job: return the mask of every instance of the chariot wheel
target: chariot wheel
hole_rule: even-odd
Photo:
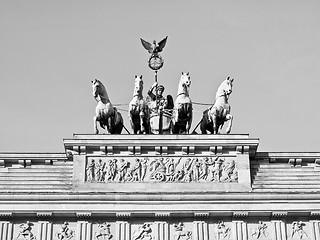
[[[165,176],[164,173],[160,172],[156,172],[158,173],[155,173],[154,178],[156,181],[160,182],[165,180]]]

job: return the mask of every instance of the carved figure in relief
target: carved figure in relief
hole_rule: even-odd
[[[208,180],[209,172],[209,167],[213,165],[214,163],[214,162],[210,156],[210,158],[206,157],[205,156],[202,160],[200,170],[200,180],[208,181],[206,180]]]
[[[192,238],[192,233],[193,232],[184,230],[185,227],[183,223],[181,222],[177,223],[179,224],[174,224],[173,226],[176,232],[176,234],[174,234],[174,239],[172,240],[188,240]]]
[[[214,163],[212,171],[212,175],[213,175],[212,181],[220,182],[220,180],[222,168],[221,165],[222,167],[222,159],[219,158],[218,157]]]
[[[306,232],[305,232],[303,228],[306,225],[301,221],[297,221],[293,222],[292,226],[292,230],[291,239],[294,239],[295,235],[296,236],[300,239],[302,239],[304,236],[308,238],[308,236]]]
[[[119,182],[124,182],[126,179],[127,172],[130,165],[128,161],[124,159],[121,159],[120,161],[120,165],[118,169],[119,178]]]
[[[26,223],[22,223],[19,225],[20,229],[20,230],[17,237],[15,238],[18,240],[20,236],[21,237],[25,240],[36,240],[36,238],[32,232],[31,233],[32,228],[31,227],[33,224],[28,221]]]
[[[200,169],[201,165],[198,158],[194,158],[193,169],[192,171],[193,175],[193,181],[198,182],[200,178]]]
[[[185,162],[183,167],[184,179],[185,182],[190,182],[192,181],[193,171],[192,166],[193,162],[194,161],[190,159],[192,158],[188,158]]]
[[[216,239],[219,240],[224,239],[228,239],[230,238],[230,234],[231,230],[228,226],[227,228],[225,224],[223,221],[219,221],[219,222],[216,227]]]
[[[267,224],[262,222],[263,221],[259,221],[258,226],[252,231],[251,235],[253,239],[257,239],[266,238],[268,237],[268,235],[266,231],[267,231]]]
[[[112,159],[114,160],[109,160],[107,166],[106,164],[106,169],[107,181],[114,181],[117,173],[117,159]]]
[[[174,182],[176,178],[176,167],[180,162],[181,158],[179,158],[179,159],[175,164],[174,159],[175,158],[167,158],[166,169],[167,173],[166,171],[166,181],[169,182]]]
[[[222,165],[221,181],[231,181],[236,180],[237,176],[236,172],[235,171],[235,161],[232,159],[228,159],[230,160],[225,160],[223,166]]]
[[[140,159],[138,158],[136,158],[135,163],[134,167],[133,165],[132,174],[133,178],[132,181],[141,181],[142,171],[142,164]]]
[[[87,181],[89,182],[93,182],[95,178],[95,161],[96,160],[92,159],[90,164],[88,165],[86,169],[86,173]]]
[[[141,226],[139,226],[139,228],[133,233],[132,240],[150,240],[152,239],[152,235],[151,234],[152,230],[150,225],[149,223],[145,223]]]
[[[69,240],[73,239],[74,235],[74,231],[72,230],[68,227],[69,223],[68,222],[64,222],[61,226],[61,228],[60,232],[57,233],[57,236],[58,240]]]
[[[166,176],[166,165],[165,167],[166,162],[164,162],[164,158],[156,158],[155,160],[151,161],[150,166],[150,172],[151,170],[150,178],[151,180],[155,180],[161,182],[159,181],[164,181]]]
[[[110,226],[111,226],[110,224],[105,222],[106,223],[99,224],[98,227],[99,228],[97,232],[95,232],[95,239],[98,240],[109,240],[114,236],[111,233]]]
[[[102,159],[98,159],[100,160],[96,163],[95,168],[95,176],[96,182],[103,182],[104,180],[105,170],[104,172],[105,167],[105,163],[102,162]]]
[[[141,180],[144,180],[147,172],[147,164],[149,160],[149,158],[145,157],[141,162],[142,167],[141,168]]]

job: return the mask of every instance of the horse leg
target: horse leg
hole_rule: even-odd
[[[218,134],[218,130],[219,126],[217,122],[217,120],[218,120],[216,116],[214,115],[212,118],[212,124],[213,130],[213,134]]]
[[[231,131],[232,124],[233,120],[233,116],[231,114],[227,114],[226,117],[227,122],[229,119],[229,123],[228,126],[226,130],[226,132],[228,135]]]
[[[192,108],[190,105],[187,110],[188,110],[189,114],[187,114],[189,119],[187,120],[186,127],[186,134],[190,134],[189,133],[191,127],[192,121]]]
[[[97,120],[98,122],[97,118],[99,117],[95,116],[93,117],[94,123],[94,134],[98,134],[99,132],[97,126]]]
[[[143,111],[140,111],[139,115],[140,121],[140,134],[141,134],[145,133],[144,122],[144,117],[145,115]]]

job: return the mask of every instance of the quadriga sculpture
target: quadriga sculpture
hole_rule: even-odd
[[[142,134],[144,133],[149,134],[150,130],[149,125],[149,116],[148,107],[144,99],[142,94],[143,88],[143,84],[142,75],[140,76],[135,76],[135,85],[134,87],[133,98],[129,104],[129,117],[131,126],[134,134]]]
[[[189,90],[191,83],[189,73],[183,73],[182,71],[182,75],[179,82],[178,88],[177,97],[174,104],[173,116],[172,121],[173,121],[173,125],[172,132],[175,134],[187,133],[188,135],[191,126],[192,120],[192,102],[189,96]]]
[[[96,107],[96,114],[94,117],[94,133],[97,134],[99,133],[97,125],[97,122],[99,122],[101,127],[107,130],[105,131],[109,134],[120,134],[123,128],[123,119],[121,115],[117,110],[111,103],[108,96],[105,86],[98,80],[96,79],[92,81],[93,95],[95,99],[96,99],[98,103]]]
[[[208,131],[214,134],[218,134],[220,129],[222,128],[225,122],[229,120],[229,124],[226,130],[227,135],[231,132],[233,117],[230,113],[231,108],[228,102],[229,97],[232,92],[233,82],[235,80],[228,77],[221,84],[218,89],[216,95],[216,99],[214,105],[208,109],[204,111],[200,126],[202,134],[206,134]]]

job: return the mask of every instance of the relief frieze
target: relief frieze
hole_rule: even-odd
[[[106,223],[98,224],[98,231],[95,232],[95,238],[93,239],[98,240],[110,240],[114,237],[113,236],[111,233],[111,225],[109,223],[105,222]]]
[[[64,223],[60,225],[60,229],[56,234],[58,240],[70,240],[74,239],[74,231],[69,228],[69,224],[68,222],[64,222]]]
[[[185,229],[184,223],[180,222],[177,224],[173,224],[173,225],[175,232],[174,237],[173,235],[173,240],[191,240],[192,238],[192,231],[185,230],[184,227]]]
[[[196,157],[192,158],[188,157],[165,157],[167,158],[162,157],[120,158],[98,157],[89,157],[86,159],[85,176],[85,182],[105,183],[144,182],[204,182],[229,183],[238,182],[238,174],[236,166],[236,161],[230,157],[225,157],[217,156],[215,157]]]
[[[249,235],[250,239],[258,240],[267,240],[271,239],[270,237],[269,228],[267,224],[267,223],[260,221],[258,223],[253,225],[254,226],[250,226],[249,231]]]
[[[19,232],[16,238],[16,240],[36,240],[36,237],[32,231],[32,229],[33,223],[32,223],[28,221],[25,223],[21,223],[19,226]]]
[[[132,236],[132,240],[152,240],[154,238],[152,234],[152,230],[151,225],[150,223],[145,223],[137,227],[139,228],[133,232]]]

